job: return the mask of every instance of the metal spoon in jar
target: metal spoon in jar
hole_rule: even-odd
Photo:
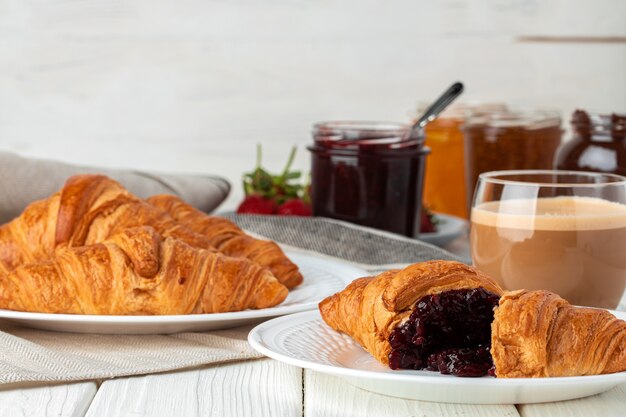
[[[340,142],[343,144],[360,143],[367,141],[378,143],[382,141],[389,140],[393,141],[396,145],[401,144],[410,140],[416,136],[420,136],[420,132],[426,124],[433,120],[450,104],[463,92],[464,88],[462,82],[457,82],[452,85],[431,105],[427,109],[422,115],[411,127],[399,142],[397,137],[383,135],[384,132],[376,132],[376,136],[365,138],[359,138],[348,134],[344,131],[336,135],[335,143]]]
[[[460,82],[456,82],[449,87],[422,115],[413,125],[410,130],[408,137],[412,137],[413,135],[418,133],[419,130],[423,129],[425,125],[433,120],[449,105],[464,91],[464,85]]]

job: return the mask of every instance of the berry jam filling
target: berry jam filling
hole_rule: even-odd
[[[494,315],[494,307],[498,304],[499,296],[481,288],[466,290],[453,290],[424,297],[417,302],[414,310],[407,321],[393,330],[388,339],[392,349],[389,355],[389,365],[391,369],[426,369],[463,377],[478,377],[494,373],[492,359],[489,352],[491,335],[491,325]]]

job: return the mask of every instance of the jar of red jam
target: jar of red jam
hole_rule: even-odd
[[[417,238],[420,227],[420,215],[425,163],[429,150],[424,145],[423,132],[410,134],[410,125],[398,123],[376,122],[325,122],[314,125],[313,134],[314,144],[308,147],[312,154],[311,191],[313,215],[333,218]]]

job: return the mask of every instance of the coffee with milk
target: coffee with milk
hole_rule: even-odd
[[[549,198],[506,200],[482,203],[472,209],[470,239],[473,264],[497,280],[506,290],[523,289],[545,289],[558,294],[573,304],[609,308],[617,307],[626,287],[626,206],[597,198],[583,197],[553,197]]]

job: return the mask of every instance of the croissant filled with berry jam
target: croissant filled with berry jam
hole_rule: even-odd
[[[619,320],[607,311],[572,306],[560,297],[547,291],[503,291],[491,278],[472,267],[452,261],[430,261],[412,265],[402,270],[390,270],[377,276],[357,279],[342,291],[323,300],[319,307],[324,321],[335,330],[348,334],[379,361],[393,369],[425,369],[458,376],[471,377],[490,375],[504,378],[573,376],[612,373],[626,370],[626,322]]]

